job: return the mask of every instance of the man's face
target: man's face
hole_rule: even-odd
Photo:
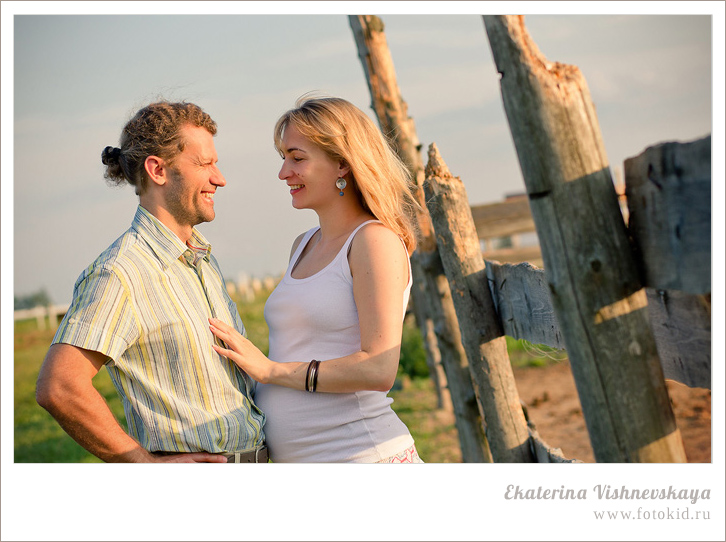
[[[187,125],[180,130],[186,143],[184,151],[176,157],[173,169],[169,177],[169,185],[165,198],[166,208],[180,227],[192,227],[201,223],[211,221],[215,218],[214,197],[217,188],[225,186],[226,181],[217,166],[217,155],[212,135],[205,128]]]

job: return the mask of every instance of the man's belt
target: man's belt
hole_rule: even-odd
[[[254,449],[240,452],[228,453],[222,453],[221,455],[227,458],[228,463],[268,463],[268,450],[266,446],[262,446]]]
[[[269,456],[267,447],[264,445],[255,448],[239,452],[229,452],[214,454],[215,455],[220,455],[226,458],[228,463],[268,463]],[[158,451],[152,453],[160,455],[176,455],[190,452],[172,452]]]

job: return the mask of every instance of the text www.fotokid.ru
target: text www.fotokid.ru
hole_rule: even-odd
[[[595,518],[598,520],[710,520],[710,511],[698,510],[692,510],[687,507],[671,509],[670,506],[664,510],[648,509],[640,507],[636,510],[628,510],[594,511]]]

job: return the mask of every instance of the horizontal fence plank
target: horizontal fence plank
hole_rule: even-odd
[[[711,292],[711,136],[687,143],[667,142],[647,148],[642,154],[624,161],[626,192],[629,211],[629,228],[635,247],[639,254],[639,262],[645,285],[660,290],[678,290],[693,294],[705,294]]]
[[[710,296],[693,295],[677,291],[659,291],[649,288],[646,290],[650,320],[665,378],[675,380],[689,386],[711,389],[711,315]]]
[[[14,311],[14,321],[46,317],[48,312],[47,308],[43,306],[39,306],[28,309],[22,309]]]
[[[54,305],[42,306],[38,306],[28,309],[20,309],[14,311],[14,321],[34,318],[41,316],[49,316],[47,315],[60,316],[65,315],[71,304],[52,304]]]
[[[710,299],[705,296],[687,294],[676,291],[658,291],[646,287],[648,314],[665,378],[693,387],[711,389],[711,320]],[[501,320],[504,333],[510,337],[565,350],[565,345],[549,296],[549,292],[544,270],[525,263],[515,265],[486,261],[487,278],[497,312]]]
[[[55,329],[58,327],[59,319],[65,315],[71,304],[54,304],[46,306],[38,306],[28,309],[14,310],[14,321],[19,321],[35,319],[39,330],[46,330],[50,325],[50,329]]]
[[[505,334],[516,339],[523,339],[535,344],[541,344],[560,349],[565,347],[549,295],[547,282],[544,270],[534,267],[528,263],[522,263],[515,265],[486,261],[486,270],[495,305]]]

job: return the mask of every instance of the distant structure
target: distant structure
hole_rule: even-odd
[[[238,275],[236,280],[228,279],[226,281],[227,292],[232,296],[236,296],[239,301],[250,303],[254,301],[257,295],[261,292],[268,292],[272,291],[281,279],[282,275],[274,276],[268,275],[262,278],[254,277],[241,271]]]

